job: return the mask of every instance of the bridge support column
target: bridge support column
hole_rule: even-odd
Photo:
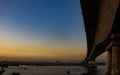
[[[110,73],[112,72],[112,75],[120,75],[120,34],[114,34],[111,36],[111,41],[110,44],[109,44],[107,49],[109,48],[109,49],[112,49],[112,71]],[[109,58],[106,59],[109,60]],[[110,63],[109,63],[110,64]],[[109,66],[110,66],[110,65]]]
[[[106,67],[106,75],[111,75],[111,74],[112,62],[111,64],[112,60],[112,50],[110,49],[111,50],[107,50],[107,54]]]
[[[120,75],[120,46],[113,46],[112,49],[112,71],[113,75]]]

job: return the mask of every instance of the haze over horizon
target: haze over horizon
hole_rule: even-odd
[[[21,60],[40,61],[54,61],[58,60],[63,61],[80,61],[84,59],[86,55],[87,46],[86,45],[86,39],[82,14],[79,0],[9,0],[0,0],[0,11],[1,9],[0,13],[0,59],[3,60]]]

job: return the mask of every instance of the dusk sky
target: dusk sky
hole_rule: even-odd
[[[83,60],[86,54],[86,49],[87,51],[86,44],[86,40],[84,26],[82,14],[79,0],[0,0],[0,58],[3,60],[27,60],[34,61],[54,61],[58,60],[63,61],[79,61]]]

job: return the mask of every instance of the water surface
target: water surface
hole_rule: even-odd
[[[96,69],[89,69],[82,66],[18,66],[20,67],[12,66],[8,66],[10,67],[6,68],[6,73],[5,71],[3,75],[12,75],[12,72],[19,72],[20,74],[21,75],[68,75],[67,72],[69,69],[70,73],[69,75],[83,75],[81,74],[86,73],[92,71],[93,71],[92,75],[94,74],[95,75],[104,75],[105,71],[105,66],[98,66],[98,68]]]

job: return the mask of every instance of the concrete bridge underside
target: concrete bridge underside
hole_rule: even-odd
[[[118,63],[120,63],[120,62],[118,59],[119,57],[120,59],[120,0],[80,0],[81,5],[83,14],[84,21],[86,34],[87,40],[87,54],[86,58],[84,62],[87,62],[91,60],[95,60],[95,58],[101,54],[106,51],[108,52],[108,55],[107,62],[106,62],[108,67],[110,68],[109,73],[110,73],[109,75],[111,74],[111,67],[112,69],[112,74],[115,75],[120,75],[120,70],[117,69],[120,69],[120,64],[119,65]],[[109,60],[109,62],[111,61],[112,63],[108,63]],[[117,63],[118,67],[117,65],[117,67],[115,67]]]

